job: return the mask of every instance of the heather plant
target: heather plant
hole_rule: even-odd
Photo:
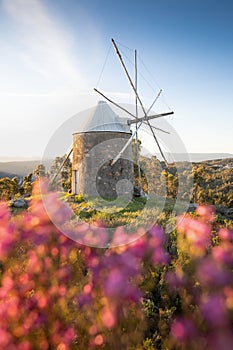
[[[173,260],[173,270],[167,274],[167,281],[172,290],[176,295],[180,303],[179,307],[174,314],[174,318],[171,324],[171,330],[169,347],[176,349],[211,349],[215,350],[222,349],[232,349],[233,339],[233,329],[232,325],[233,317],[233,237],[233,233],[230,229],[224,228],[220,228],[217,232],[213,230],[213,226],[215,219],[215,214],[212,207],[199,206],[196,213],[198,217],[187,215],[183,218],[178,218],[177,229],[178,234],[177,239],[177,246],[178,258]]]
[[[12,215],[6,203],[1,203],[0,210],[0,348],[13,350],[48,349],[66,350],[71,349],[196,349],[231,349],[233,341],[232,323],[233,319],[233,233],[229,227],[218,229],[215,222],[215,213],[211,207],[199,206],[195,215],[186,215],[178,218],[177,229],[166,235],[161,227],[154,226],[146,233],[142,226],[139,232],[132,233],[129,241],[129,237],[122,227],[117,227],[114,232],[110,248],[105,244],[108,237],[104,225],[100,222],[96,222],[95,229],[84,222],[77,222],[76,227],[70,226],[69,238],[59,230],[59,223],[69,222],[73,214],[68,205],[59,200],[57,193],[46,193],[46,184],[42,183],[42,187],[35,184],[32,198],[28,210],[16,215]],[[89,245],[94,242],[103,244],[106,248],[94,248]],[[44,207],[50,208],[49,215]],[[85,246],[76,241],[86,242]]]
[[[115,249],[99,249],[81,245],[68,238],[54,225],[45,209],[39,186],[35,184],[34,191],[29,210],[16,216],[12,216],[6,203],[1,203],[0,214],[0,257],[2,269],[0,281],[0,349],[87,349],[100,347],[106,349],[140,348],[142,342],[143,324],[142,293],[139,288],[142,278],[143,269],[142,260],[146,258],[159,265],[167,262],[168,257],[163,248],[165,236],[160,228],[152,228],[148,240],[144,236],[130,245],[126,244],[118,247],[118,242],[128,242],[128,236],[122,231],[116,231],[112,241],[117,245]],[[70,216],[70,211],[58,198],[56,194],[52,193],[47,195],[46,201],[53,207],[53,213],[56,217],[56,223],[68,220]],[[93,237],[88,226],[81,224],[77,228],[78,235],[82,234]],[[101,227],[93,233],[98,236],[104,237],[103,233],[104,229]]]
[[[78,255],[67,238],[59,234],[41,207],[40,198],[32,202],[31,212],[12,218],[6,205],[1,204],[1,233],[0,256],[3,266],[0,293],[1,302],[0,307],[0,349],[7,349],[69,349],[77,337],[75,326],[70,317],[73,306],[73,302],[78,290],[78,286],[72,283],[79,280],[82,274],[80,265],[76,263]],[[35,205],[37,208],[34,213]]]

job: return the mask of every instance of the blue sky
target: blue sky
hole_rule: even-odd
[[[92,92],[98,81],[113,36],[118,43],[130,71],[132,70],[133,51],[129,49],[137,48],[139,57],[139,90],[145,104],[150,104],[160,87],[164,90],[156,109],[165,111],[170,107],[176,114],[167,120],[179,134],[189,152],[216,153],[233,153],[232,131],[233,127],[232,113],[233,109],[233,2],[224,0],[220,2],[214,1],[149,0],[143,1],[127,0],[123,1],[89,0],[85,1],[57,0],[1,0],[0,15],[0,50],[1,54],[0,67],[0,112],[1,118],[0,141],[0,157],[30,157],[41,156],[49,140],[58,127],[75,113],[96,103],[99,97]],[[132,93],[115,54],[114,49],[110,49],[108,60],[98,85],[99,89],[108,92],[111,97],[120,102],[132,102]],[[150,73],[144,68],[143,61]]]

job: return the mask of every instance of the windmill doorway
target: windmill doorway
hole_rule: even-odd
[[[78,190],[79,178],[79,171],[77,170],[74,171],[75,186],[75,194],[78,194]]]

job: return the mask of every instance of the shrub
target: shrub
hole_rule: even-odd
[[[233,338],[232,326],[233,318],[233,232],[228,228],[216,229],[214,210],[210,207],[199,206],[195,215],[186,215],[178,218],[177,230],[172,232],[168,240],[162,228],[155,226],[139,238],[135,233],[135,240],[128,244],[128,235],[120,226],[116,229],[112,238],[112,244],[115,248],[94,248],[76,243],[64,235],[51,220],[45,209],[39,186],[35,184],[32,199],[28,210],[16,216],[11,215],[5,202],[0,204],[0,348],[13,350],[46,349],[137,349],[211,349],[215,350],[232,348]],[[55,193],[43,194],[52,209],[56,222],[65,222],[70,216],[69,208],[59,200]],[[77,224],[76,231],[72,232],[71,237],[83,235],[86,242],[94,237],[98,240],[105,239],[105,228],[97,225],[95,231],[91,231],[89,225]]]

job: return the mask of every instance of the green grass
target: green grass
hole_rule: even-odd
[[[100,198],[87,199],[87,197],[81,199],[80,196],[73,196],[72,201],[70,205],[76,216],[75,220],[81,221],[83,220],[90,223],[95,222],[101,222],[106,227],[111,227],[126,226],[131,231],[141,226],[144,227],[151,223],[157,223],[165,225],[171,214],[174,206],[174,200],[165,200],[157,196],[149,199],[145,198],[134,198],[127,203],[122,200],[112,201],[106,201]],[[67,196],[65,200],[69,200]]]

